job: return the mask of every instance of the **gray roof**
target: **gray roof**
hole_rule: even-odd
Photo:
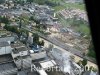
[[[86,71],[83,75],[90,75],[91,72],[90,71]]]
[[[19,47],[18,47],[13,50],[12,50],[14,54],[15,52],[15,54],[20,52],[23,51],[27,51],[28,49],[26,47],[23,46]]]
[[[0,42],[0,47],[10,46],[11,45],[7,42]]]
[[[7,41],[13,42],[15,38],[13,37],[2,37],[4,38],[0,38],[0,42]]]
[[[12,63],[8,63],[0,64],[0,75],[7,75],[5,74],[11,75],[11,72],[13,75],[13,71],[15,73],[16,72],[17,74],[17,68],[15,64],[13,63],[15,62],[10,62]],[[8,71],[9,71],[9,72],[8,73]]]

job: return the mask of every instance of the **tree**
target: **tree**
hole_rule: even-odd
[[[39,42],[39,38],[38,34],[33,34],[34,38],[33,36],[33,44],[37,44],[38,46]]]
[[[42,41],[44,40],[40,41],[39,45],[42,46],[44,46],[44,41]]]
[[[27,0],[27,2],[31,3],[35,0]]]
[[[90,66],[89,71],[92,71],[93,70],[93,66]]]
[[[88,71],[88,66],[86,66],[86,71]]]
[[[80,59],[77,64],[80,66],[81,66],[82,62]]]
[[[87,60],[85,59],[83,59],[82,64],[84,68],[84,72],[85,71],[85,67],[87,64]]]

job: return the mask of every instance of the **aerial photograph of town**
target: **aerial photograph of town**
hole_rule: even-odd
[[[0,0],[0,75],[99,75],[99,72],[96,60],[96,56],[93,43],[92,40],[88,17],[87,14],[85,4],[83,0]]]

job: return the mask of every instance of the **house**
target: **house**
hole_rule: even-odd
[[[48,60],[44,61],[41,61],[39,62],[43,69],[47,70],[48,69],[53,67],[57,65],[55,61],[53,60]]]
[[[6,37],[8,36],[4,37],[0,37],[0,42],[6,42],[6,41],[10,43],[15,41],[15,37],[11,36]]]
[[[11,63],[6,63],[0,64],[0,75],[12,75],[17,74],[18,70],[17,72],[17,68],[15,64],[13,63],[15,62],[9,62]]]
[[[15,58],[14,57],[14,62],[16,65],[18,69],[24,69],[31,68],[31,65],[32,61],[31,56],[27,55],[25,56],[19,56]]]
[[[7,42],[0,42],[0,55],[10,54],[12,50],[12,49],[9,43]]]
[[[24,46],[20,46],[18,47],[17,47],[13,49],[11,54],[16,65],[18,69],[24,68],[28,68],[32,66],[31,65],[32,60],[29,54],[28,53],[28,49]]]
[[[11,54],[13,58],[15,58],[19,56],[24,56],[28,55],[28,49],[24,46],[20,46],[18,47],[17,47],[13,49]]]

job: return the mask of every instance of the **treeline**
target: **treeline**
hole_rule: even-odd
[[[7,31],[9,31],[13,32],[17,34],[20,34],[20,30],[16,27],[14,26],[10,26],[6,24],[4,27]]]

